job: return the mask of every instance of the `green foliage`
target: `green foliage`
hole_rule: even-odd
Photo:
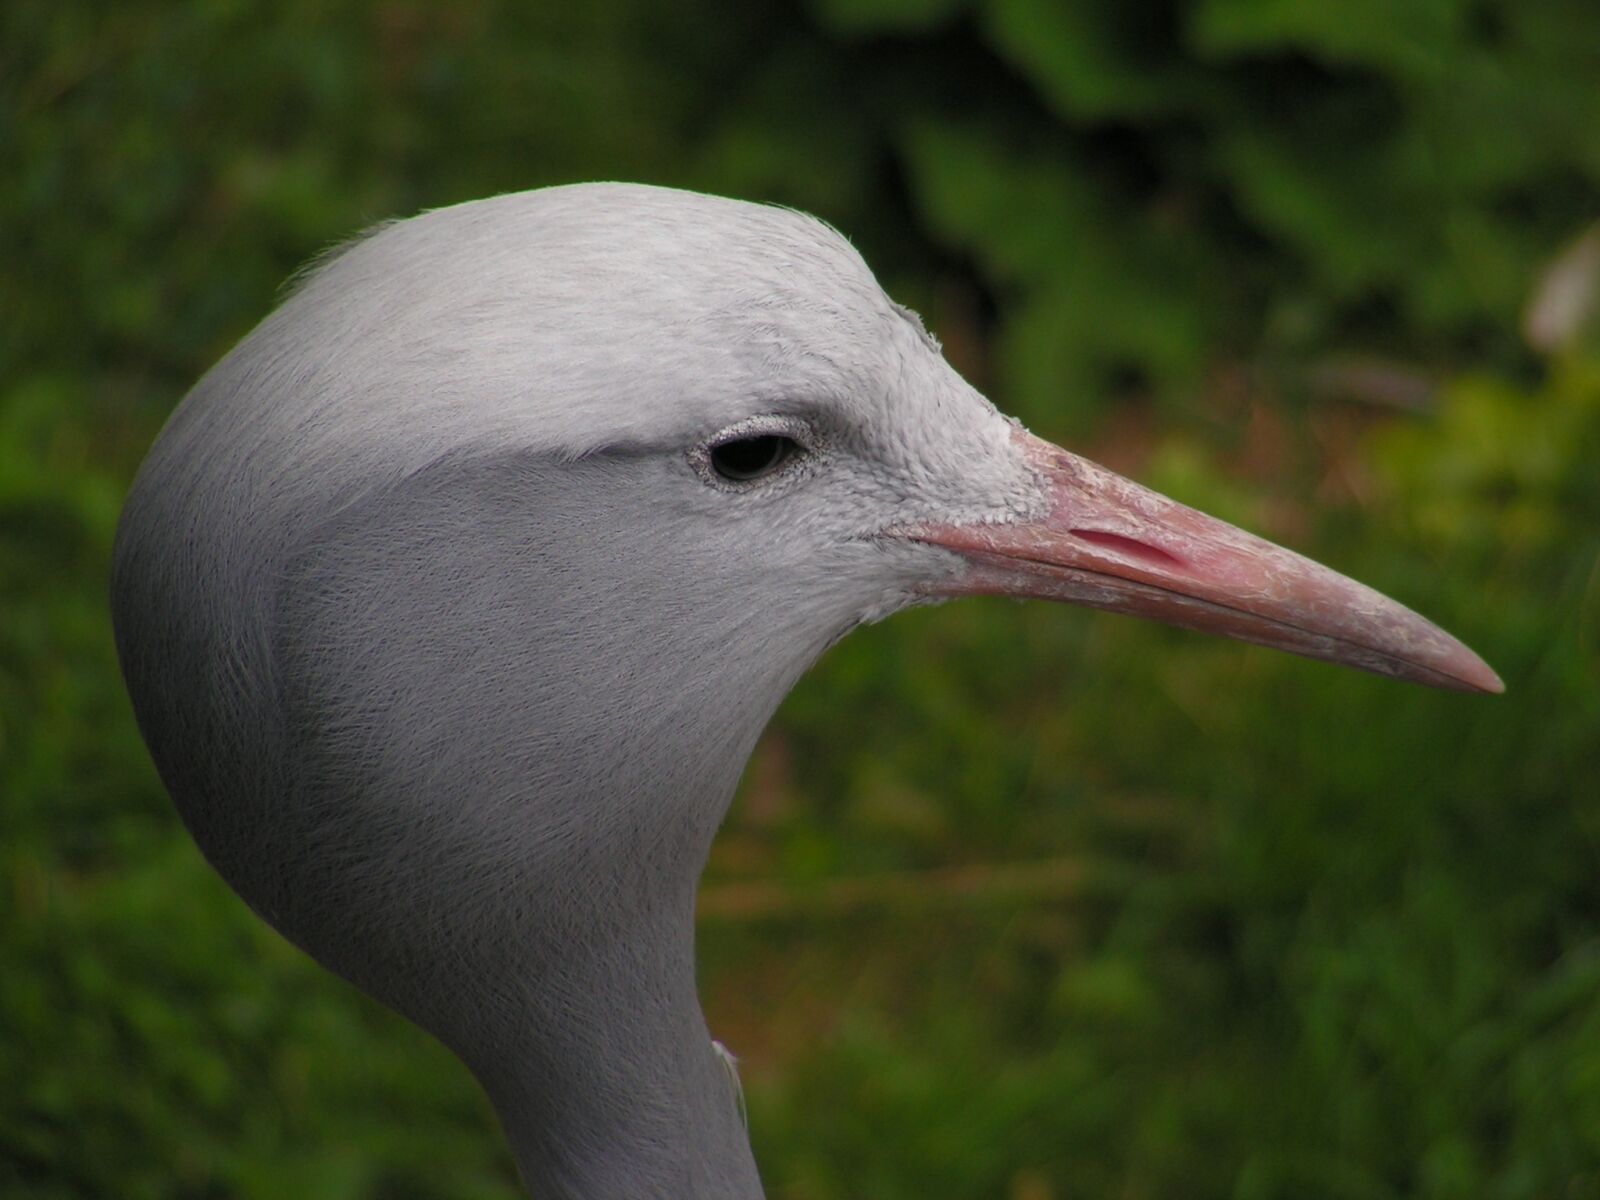
[[[1440,0],[1326,6],[1299,0],[1212,0],[1194,5],[993,0],[971,6],[975,32],[1016,74],[1003,85],[980,71],[940,82],[933,73],[945,65],[896,48],[884,56],[907,67],[878,84],[895,149],[911,165],[913,198],[942,236],[1022,294],[1000,314],[1009,380],[1020,394],[1092,405],[1084,384],[1133,377],[1180,390],[1207,355],[1270,331],[1297,355],[1353,340],[1439,355],[1515,357],[1508,337],[1540,253],[1591,216],[1600,174],[1600,94],[1586,82],[1600,64],[1600,29],[1580,3]],[[819,5],[819,12],[843,33],[905,30],[910,4]],[[932,23],[949,9],[940,2],[917,10]]]
[[[262,315],[297,264],[373,220],[495,191],[580,178],[633,177],[798,204],[848,230],[897,295],[922,308],[961,368],[1044,433],[1076,437],[1170,494],[1303,548],[1436,617],[1487,653],[1511,689],[1498,702],[1441,695],[1110,617],[982,602],[908,614],[838,646],[780,713],[713,859],[712,880],[777,879],[785,904],[706,923],[704,975],[712,1028],[745,1056],[753,1132],[773,1196],[1486,1197],[1514,1200],[1600,1192],[1600,807],[1600,368],[1592,346],[1538,361],[1517,338],[1518,314],[1546,261],[1595,218],[1600,168],[1600,29],[1585,0],[1119,3],[1108,0],[776,0],[715,4],[299,3],[19,0],[0,14],[0,731],[0,1195],[38,1197],[512,1197],[516,1185],[486,1105],[444,1051],[315,968],[258,924],[198,860],[160,791],[117,680],[104,607],[106,565],[119,499],[149,439],[185,387]],[[1318,382],[1355,354],[1423,387],[1419,412],[1358,404]],[[829,880],[920,873],[881,902],[825,903]]]

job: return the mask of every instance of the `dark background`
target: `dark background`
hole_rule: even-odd
[[[115,671],[103,593],[121,493],[162,420],[193,380],[264,314],[297,264],[375,220],[501,191],[598,177],[645,180],[803,206],[848,232],[894,295],[922,311],[968,378],[1036,429],[1182,499],[1313,554],[1436,618],[1480,650],[1507,680],[1503,699],[1442,694],[1104,615],[982,601],[908,614],[845,642],[797,689],[758,751],[703,888],[702,975],[711,1029],[743,1057],[753,1137],[774,1200],[881,1197],[1581,1200],[1600,1195],[1600,230],[1600,17],[1592,0],[787,0],[578,3],[12,0],[0,8],[0,1196],[337,1200],[512,1197],[515,1176],[485,1103],[446,1052],[288,949],[211,876],[181,830],[144,755]]]

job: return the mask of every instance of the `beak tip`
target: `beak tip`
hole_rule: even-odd
[[[1449,652],[1436,660],[1429,666],[1435,685],[1466,693],[1496,695],[1503,694],[1506,689],[1503,680],[1480,656],[1463,643],[1445,634],[1449,644]]]
[[[1505,684],[1496,672],[1474,654],[1474,670],[1463,679],[1472,690],[1482,694],[1501,695],[1506,691]]]

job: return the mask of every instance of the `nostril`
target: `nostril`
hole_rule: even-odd
[[[1104,531],[1074,528],[1069,530],[1073,536],[1127,556],[1143,560],[1154,565],[1183,568],[1187,565],[1181,558],[1163,549],[1124,535]]]

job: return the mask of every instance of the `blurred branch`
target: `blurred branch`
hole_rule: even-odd
[[[1426,413],[1434,407],[1438,382],[1430,375],[1412,364],[1368,356],[1337,356],[1323,359],[1310,368],[1307,381],[1313,392],[1322,398],[1346,400],[1413,413]]]

